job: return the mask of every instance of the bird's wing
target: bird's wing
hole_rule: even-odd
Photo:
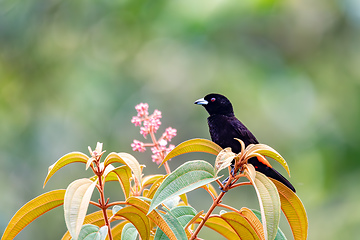
[[[250,130],[245,127],[235,116],[234,119],[231,121],[230,122],[234,129],[239,135],[241,140],[244,141],[245,145],[252,144],[257,144],[259,143],[256,138],[250,131]]]

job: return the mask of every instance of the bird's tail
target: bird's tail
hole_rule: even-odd
[[[268,166],[261,162],[256,158],[255,157],[248,160],[248,163],[252,164],[255,168],[255,170],[264,174],[268,177],[272,178],[279,181],[285,185],[294,192],[296,192],[296,191],[292,184],[283,176],[280,173],[270,166]]]

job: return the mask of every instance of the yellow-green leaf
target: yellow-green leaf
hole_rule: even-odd
[[[290,177],[290,171],[287,163],[283,157],[275,150],[269,146],[264,144],[256,144],[250,149],[251,153],[257,153],[262,155],[267,156],[275,160],[281,164],[284,167]]]
[[[142,240],[148,240],[150,237],[150,225],[149,220],[145,214],[141,210],[136,207],[132,206],[127,206],[118,211],[115,215],[118,216],[123,217],[132,223],[140,234]]]
[[[202,219],[200,217],[204,212],[204,210],[203,210],[199,212],[187,223],[186,227],[185,225],[185,230],[189,230],[188,229],[190,226],[191,225],[198,220],[198,224]]]
[[[219,216],[212,216],[205,222],[205,226],[217,232],[223,236],[227,239],[232,240],[240,240],[239,236],[237,234],[231,226],[223,219]],[[199,223],[203,220],[199,218],[194,222]]]
[[[170,239],[176,239],[176,237],[174,233],[163,218],[157,211],[153,210],[148,215],[148,216]],[[130,197],[127,201],[127,203],[139,209],[145,214],[148,212],[149,208],[150,205],[146,202],[138,198],[132,197]]]
[[[271,240],[275,239],[278,229],[280,217],[280,211],[281,207],[280,202],[280,198],[276,187],[272,181],[263,174],[259,172],[256,172],[255,180],[253,183],[255,189],[259,200],[260,209],[262,217],[262,221],[264,229],[265,239],[267,240]]]
[[[180,199],[184,202],[185,205],[188,205],[188,201],[186,193],[179,195]]]
[[[258,217],[255,215],[253,211],[245,207],[244,207],[239,210],[240,214],[251,224],[253,228],[257,233],[257,234],[260,238],[261,239],[265,239],[264,231],[263,226],[260,221]]]
[[[109,154],[104,161],[104,166],[106,169],[107,165],[108,165],[116,162],[121,163],[129,167],[132,171],[135,177],[135,180],[138,181],[139,185],[141,182],[141,176],[142,172],[141,167],[139,163],[131,154],[125,153],[117,153],[113,152]]]
[[[45,187],[45,186],[48,181],[55,173],[56,172],[63,167],[71,163],[77,162],[81,162],[86,164],[89,158],[88,156],[83,153],[79,152],[72,152],[65,155],[58,160],[52,165],[49,167],[47,176],[46,177],[43,187]]]
[[[110,173],[106,176],[105,177],[106,180],[108,176],[111,175],[115,174],[116,175],[121,186],[124,194],[125,198],[128,198],[130,195],[130,180],[132,176],[131,171],[131,169],[127,166],[121,166],[117,168],[116,168],[109,172]]]
[[[148,198],[152,199],[157,190],[163,181],[166,177],[168,175],[164,175],[166,176],[163,176],[157,180],[157,181],[153,183],[148,192],[147,195]]]
[[[1,239],[4,240],[10,240],[12,239],[29,224],[37,218],[47,212],[63,204],[64,200],[65,190],[61,189],[62,190],[54,190],[43,194],[35,198],[27,203],[18,210],[12,218],[8,224],[5,230]]]
[[[306,240],[308,233],[308,220],[305,208],[301,201],[295,193],[283,184],[275,179],[271,179],[276,186],[280,196],[281,206],[282,210],[288,221],[293,233],[295,240]]]
[[[211,183],[206,185],[205,185],[200,188],[204,188],[207,192],[210,192],[213,196],[214,197],[216,198],[218,195],[218,194],[215,189],[212,185]]]
[[[175,147],[170,153],[166,155],[165,159],[163,161],[160,165],[160,166],[170,159],[177,156],[187,153],[194,152],[204,152],[216,155],[220,154],[219,153],[222,149],[220,146],[213,142],[209,140],[205,139],[192,139],[184,142]]]
[[[141,185],[142,185],[142,189],[143,188],[154,183],[155,182],[159,179],[165,176],[161,174],[156,174],[158,175],[150,175],[143,177]]]
[[[64,198],[64,211],[65,221],[67,228],[71,235],[74,240],[76,240],[78,236],[84,221],[90,200],[94,189],[96,185],[96,181],[94,182],[88,179],[84,178],[85,179],[80,179],[76,180],[70,184],[66,190]]]
[[[188,239],[185,231],[178,218],[173,215],[171,211],[169,211],[165,214],[161,214],[161,215],[164,219],[169,227],[171,228],[175,235],[175,238],[169,238],[165,237],[165,233],[159,228],[157,229],[155,234],[154,239],[159,240],[167,239],[176,240],[186,240]]]
[[[255,230],[252,226],[243,216],[238,213],[234,212],[228,212],[221,215],[221,218],[225,220],[234,230],[241,239],[252,240],[259,240],[262,238],[260,238]]]

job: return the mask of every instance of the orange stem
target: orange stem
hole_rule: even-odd
[[[209,209],[207,213],[201,222],[198,226],[194,233],[192,235],[190,239],[188,240],[193,240],[197,238],[197,236],[201,229],[204,225],[207,220],[208,219],[215,208],[221,201],[221,200],[225,194],[225,192],[221,192],[219,196],[215,199],[213,203]]]

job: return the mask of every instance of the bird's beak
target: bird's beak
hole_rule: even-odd
[[[195,104],[202,105],[207,105],[208,104],[208,100],[207,102],[204,98],[202,98],[197,100],[193,103]]]

